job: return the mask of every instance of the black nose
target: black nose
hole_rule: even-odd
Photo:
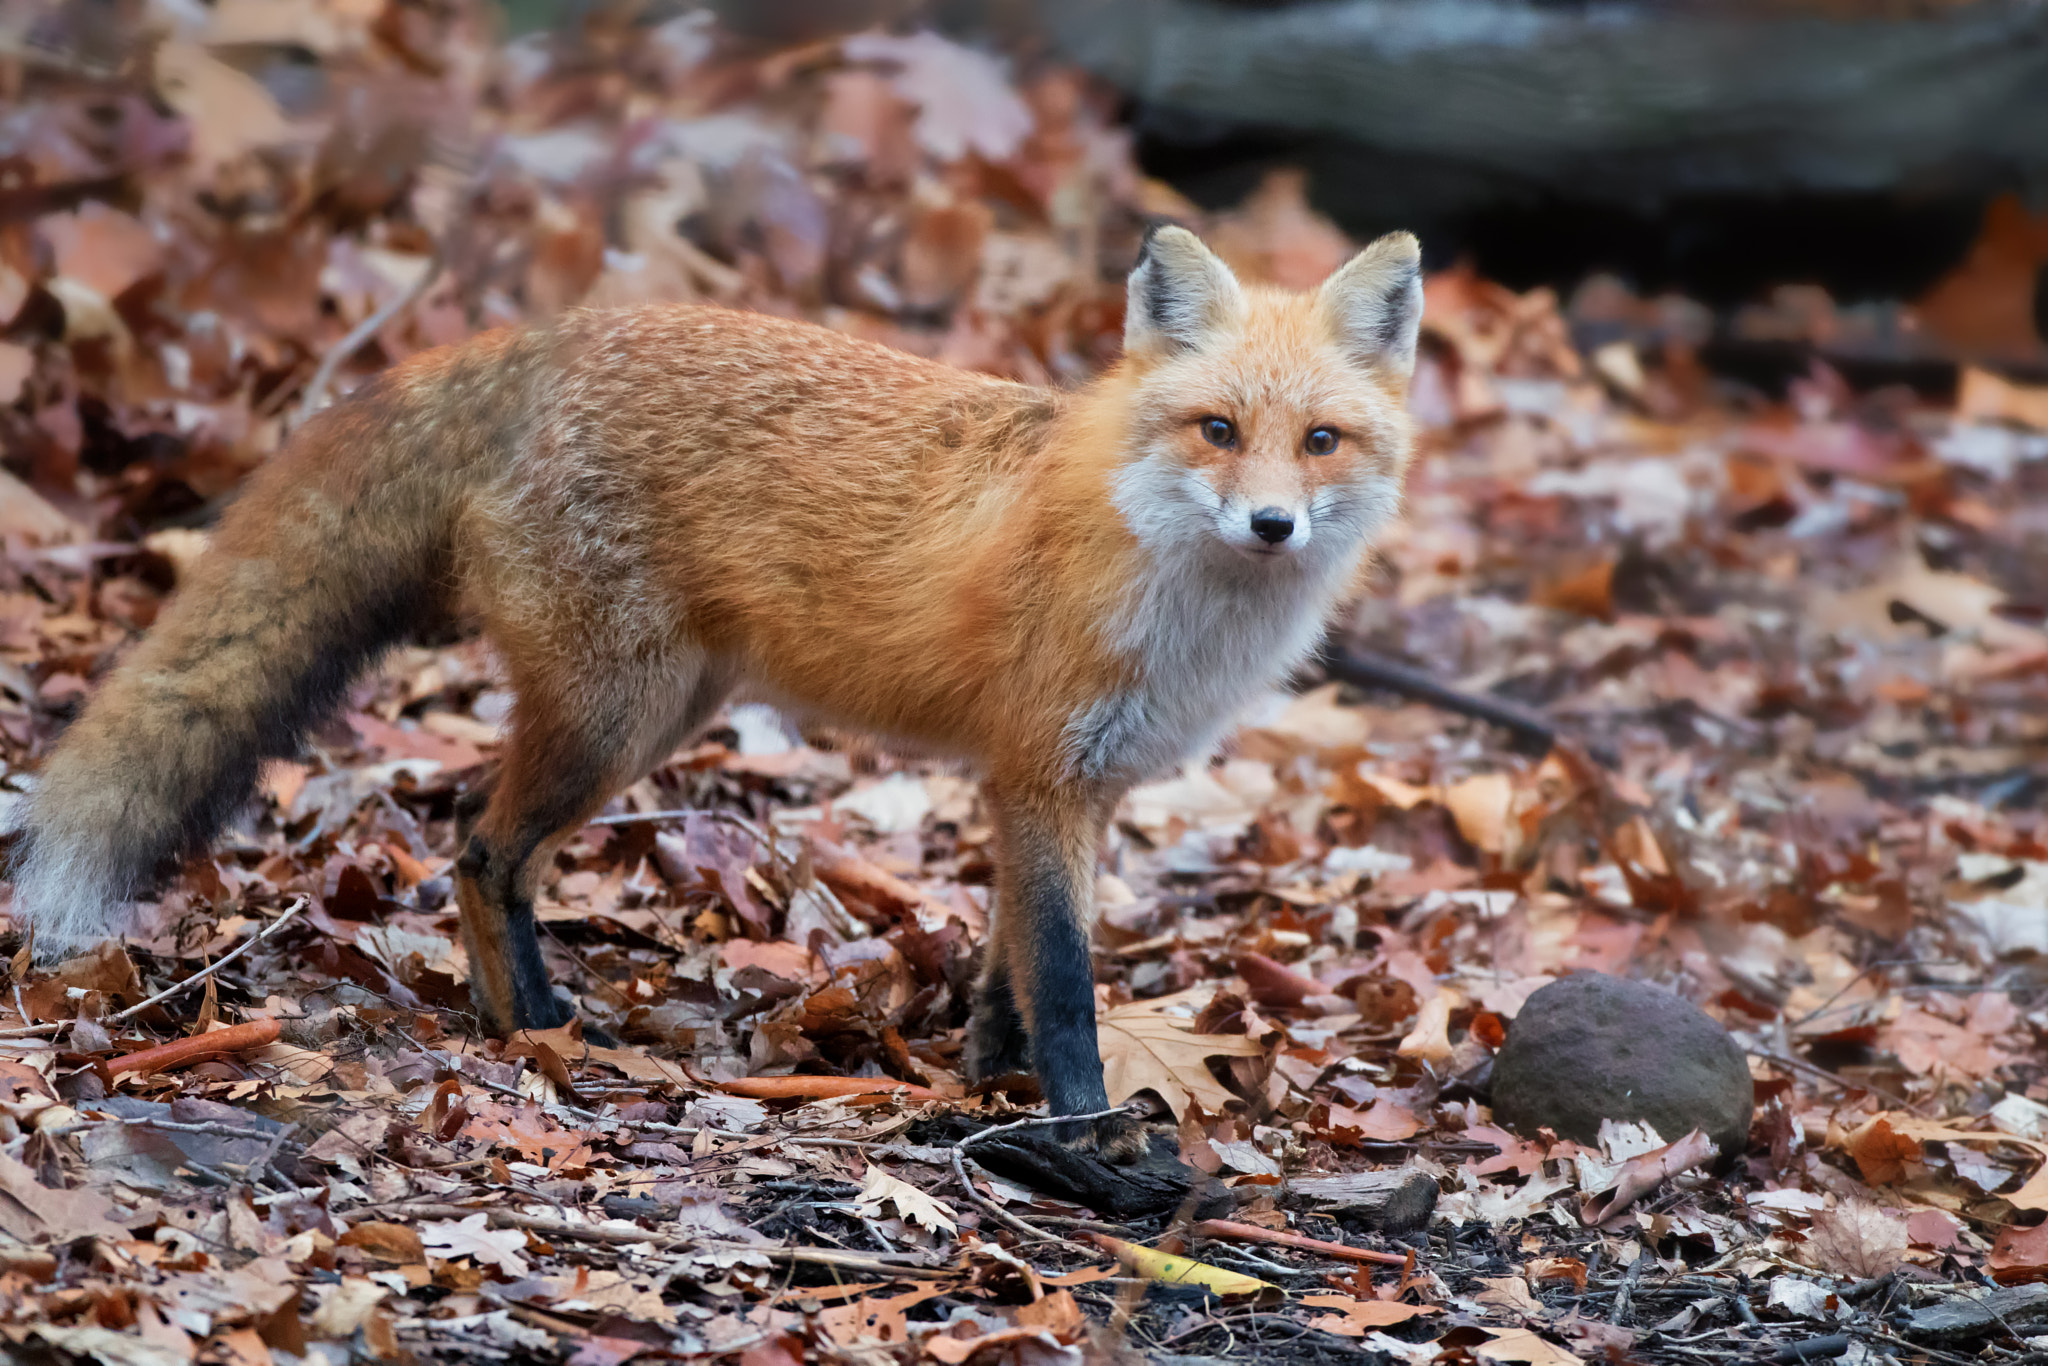
[[[1250,524],[1253,532],[1267,543],[1276,545],[1285,541],[1290,537],[1294,528],[1294,520],[1290,514],[1281,509],[1269,507],[1252,512]]]

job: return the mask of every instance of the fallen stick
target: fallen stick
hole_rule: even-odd
[[[190,976],[101,1022],[105,1025],[118,1025],[204,981],[279,931],[307,907],[310,899],[301,895],[276,919],[230,951]],[[0,1038],[24,1037],[65,1028],[75,1024],[74,1019],[0,1030]]]
[[[1360,648],[1330,645],[1320,659],[1329,677],[1362,688],[1389,691],[1448,711],[1482,720],[1512,732],[1519,746],[1534,752],[1547,752],[1556,739],[1555,726],[1538,712],[1506,700],[1453,688],[1424,671]]]
[[[267,1045],[278,1038],[281,1024],[275,1018],[251,1021],[128,1054],[107,1063],[110,1075],[158,1072],[189,1063]]]
[[[437,247],[420,273],[410,284],[361,321],[325,355],[303,393],[293,426],[302,423],[320,409],[328,388],[339,369],[392,320],[423,296],[441,274],[444,262],[442,249]]]
[[[1136,1114],[1128,1105],[1113,1107],[1100,1111],[1069,1115],[1031,1116],[978,1130],[961,1141],[958,1147],[968,1149],[995,1136],[1024,1129],[1095,1120],[1123,1114]]]
[[[950,1161],[955,1178],[968,1198],[985,1212],[1013,1230],[1035,1242],[1054,1246],[1089,1257],[1095,1256],[1095,1249],[1037,1228],[1020,1217],[1011,1214],[973,1188],[963,1162],[964,1144],[950,1148]]]
[[[799,1263],[903,1279],[945,1279],[959,1273],[953,1270],[891,1260],[886,1254],[864,1254],[825,1249],[760,1246],[719,1239],[659,1234],[647,1230],[595,1227],[493,1208],[481,1209],[453,1204],[411,1203],[381,1207],[380,1212],[430,1219],[465,1219],[483,1212],[491,1227],[519,1229],[571,1240],[616,1245],[650,1245],[663,1249],[698,1248],[757,1253],[771,1260]]]
[[[1410,1257],[1348,1246],[1289,1232],[1224,1220],[1211,1219],[1198,1222],[1192,1226],[1192,1232],[1199,1236],[1219,1241],[1239,1241],[1264,1243],[1317,1253],[1346,1260],[1377,1265],[1406,1267]]]
[[[939,1100],[944,1097],[926,1087],[889,1078],[866,1078],[794,1075],[784,1076],[741,1078],[728,1081],[702,1083],[731,1095],[760,1100],[787,1099],[823,1099],[867,1095],[902,1095],[904,1099]]]

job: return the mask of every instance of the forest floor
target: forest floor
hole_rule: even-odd
[[[397,651],[297,758],[265,769],[258,805],[147,904],[129,941],[0,987],[0,1348],[15,1359],[120,1363],[704,1359],[1056,1363],[1095,1359],[1441,1362],[2016,1361],[2048,1351],[2048,823],[2048,394],[1960,364],[1953,393],[1854,392],[1822,364],[1771,396],[1702,370],[1703,310],[1605,283],[1518,295],[1456,268],[1431,275],[1413,405],[1425,443],[1376,591],[1341,624],[1343,640],[1547,717],[1549,747],[1458,714],[1313,678],[1251,717],[1219,756],[1129,796],[1104,854],[1096,969],[1111,1098],[1143,1100],[1188,1161],[1232,1184],[1236,1233],[1166,1215],[1120,1222],[987,1172],[962,1135],[1031,1114],[1026,1093],[968,1096],[959,1068],[966,988],[988,921],[989,827],[968,777],[737,707],[562,849],[539,906],[552,968],[616,1049],[562,1031],[501,1041],[477,1030],[451,895],[454,804],[489,765],[510,702],[484,645],[461,634]],[[46,14],[0,54],[0,747],[10,810],[95,681],[148,626],[244,473],[275,451],[301,413],[412,352],[580,303],[703,299],[806,317],[947,361],[1041,383],[1075,384],[1117,354],[1122,276],[1151,217],[1194,223],[1245,278],[1311,286],[1355,249],[1281,173],[1235,210],[1205,215],[1138,171],[1107,95],[1056,64],[1005,64],[926,34],[750,51],[693,17],[504,43],[461,4],[222,3],[151,11],[169,28],[108,29],[85,7]],[[1758,1101],[1748,1147],[1718,1174],[1661,1152],[1683,1135],[1612,1129],[1599,1146],[1506,1133],[1487,1108],[1487,1066],[1532,990],[1584,969],[1657,982],[1706,1008],[1746,1051]],[[1435,1186],[1427,1226],[1388,1233],[1310,1179],[1397,1167]],[[1260,1279],[1250,1295],[1163,1282],[1105,1236]],[[1262,1230],[1387,1254],[1378,1265],[1248,1238]],[[1778,300],[1786,325],[1825,330],[1824,302]]]

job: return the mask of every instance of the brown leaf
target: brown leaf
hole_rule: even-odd
[[[1987,1261],[1987,1269],[2000,1284],[2007,1285],[2048,1280],[2048,1222],[2023,1228],[2015,1225],[2000,1230]]]
[[[1436,1307],[1377,1300],[1361,1301],[1346,1294],[1304,1294],[1299,1302],[1311,1308],[1333,1310],[1337,1312],[1320,1315],[1310,1320],[1310,1326],[1320,1331],[1348,1337],[1362,1337],[1375,1330],[1441,1311]]]
[[[118,1241],[128,1237],[127,1229],[115,1220],[115,1208],[106,1197],[89,1188],[70,1190],[53,1189],[40,1183],[31,1168],[0,1153],[0,1229],[20,1243],[36,1246],[88,1236]]]
[[[1815,1213],[1804,1252],[1806,1261],[1822,1270],[1857,1280],[1889,1274],[1906,1260],[1909,1244],[1906,1220],[1899,1212],[1849,1197],[1834,1209]]]
[[[403,1264],[423,1263],[425,1254],[420,1236],[412,1226],[384,1221],[366,1220],[354,1224],[336,1240],[340,1245],[357,1248],[382,1259]]]
[[[1712,1161],[1717,1154],[1716,1146],[1702,1131],[1695,1129],[1676,1141],[1627,1159],[1618,1173],[1616,1183],[1606,1195],[1587,1198],[1581,1213],[1588,1224],[1599,1225],[1616,1218],[1637,1200],[1653,1191],[1673,1177]]]
[[[1105,1084],[1111,1104],[1120,1104],[1141,1090],[1153,1090],[1178,1117],[1191,1099],[1212,1113],[1220,1113],[1237,1098],[1208,1071],[1205,1061],[1211,1057],[1265,1057],[1266,1046],[1243,1035],[1195,1034],[1192,1018],[1175,1013],[1177,1009],[1209,994],[1201,988],[1185,992],[1117,1007],[1102,1014],[1097,1021],[1098,1040],[1103,1059]]]
[[[1607,558],[1570,574],[1542,583],[1531,591],[1530,600],[1537,605],[1574,613],[1604,621],[1613,621],[1615,614],[1613,585],[1617,559]]]
[[[163,245],[147,226],[132,216],[95,201],[84,204],[75,212],[49,215],[38,221],[37,231],[52,248],[56,274],[82,283],[105,299],[113,300],[131,286],[157,272],[163,265]]]

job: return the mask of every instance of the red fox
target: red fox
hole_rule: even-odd
[[[124,906],[167,858],[198,849],[250,793],[262,759],[290,754],[362,669],[419,621],[459,610],[478,619],[502,658],[517,699],[498,774],[455,867],[476,1005],[497,1030],[564,1024],[537,942],[532,898],[554,846],[700,729],[736,690],[810,717],[971,761],[999,830],[995,917],[969,1025],[965,1067],[976,1078],[1033,1070],[1055,1115],[1106,1110],[1088,946],[1099,843],[1122,792],[1216,741],[1239,709],[1304,658],[1399,502],[1413,441],[1405,404],[1421,309],[1418,243],[1406,233],[1379,238],[1311,293],[1243,286],[1191,231],[1153,230],[1128,281],[1124,359],[1087,387],[1066,394],[961,371],[803,323],[698,305],[572,312],[551,325],[499,331],[407,360],[313,419],[254,477],[154,630],[108,678],[43,766],[17,849],[12,916],[45,961],[118,931]],[[1129,1154],[1131,1131],[1075,1135]]]

